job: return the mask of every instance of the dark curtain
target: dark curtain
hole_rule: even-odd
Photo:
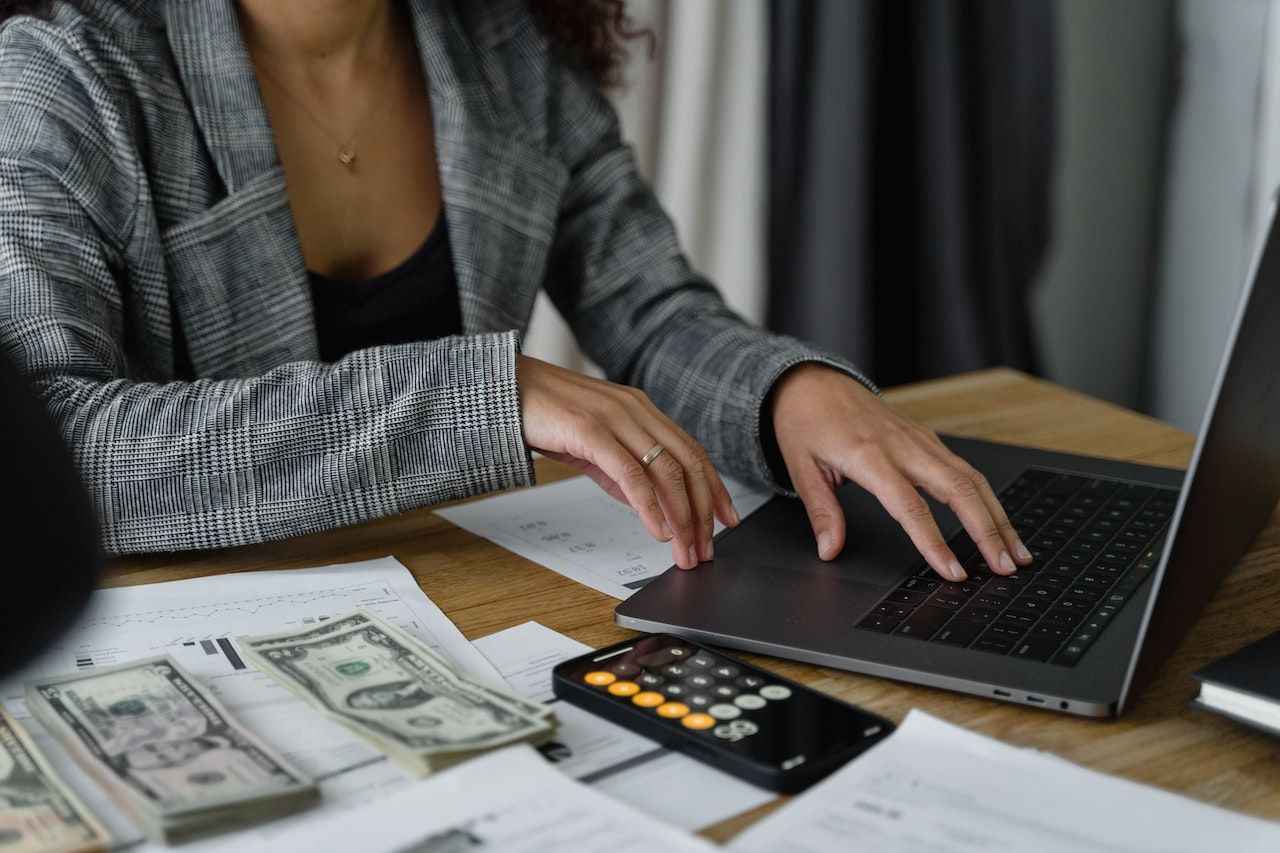
[[[1049,203],[1055,112],[1053,3],[1016,0],[771,0],[769,103],[769,326],[844,353],[886,386],[1000,364],[1036,371],[1036,355],[1028,308],[1028,289],[1044,257],[1049,231]]]

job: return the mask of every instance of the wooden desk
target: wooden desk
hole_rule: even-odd
[[[756,657],[766,666],[900,722],[912,706],[1007,742],[1048,750],[1083,765],[1263,817],[1280,820],[1280,769],[1275,741],[1213,715],[1188,710],[1185,703],[1195,690],[1188,675],[1200,666],[1280,628],[1280,585],[1274,578],[1280,559],[1280,530],[1275,517],[1225,584],[1187,640],[1125,718],[1112,721],[1087,720],[792,662]],[[595,647],[622,640],[629,633],[612,624],[615,601],[454,527],[425,509],[359,526],[294,540],[225,551],[118,559],[109,566],[105,586],[172,580],[235,571],[302,567],[394,555],[470,639],[533,619]],[[1170,466],[1186,466],[1193,437],[1157,421],[1008,370],[994,370],[896,389],[887,395],[894,405],[939,431]],[[724,841],[775,806],[771,805],[710,828],[704,835]],[[538,472],[544,483],[568,475],[569,469],[541,459]]]

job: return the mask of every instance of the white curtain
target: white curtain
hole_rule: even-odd
[[[1153,318],[1151,374],[1151,412],[1189,431],[1198,429],[1243,284],[1263,235],[1268,210],[1280,179],[1280,13],[1275,0],[1183,0],[1178,6],[1183,53],[1180,93],[1171,128],[1161,260],[1162,271]]]
[[[694,267],[717,284],[731,306],[755,323],[762,319],[765,300],[765,76],[767,72],[766,0],[631,0],[627,9],[636,25],[654,30],[658,51],[650,61],[644,40],[633,42],[625,87],[614,95],[627,139],[633,145],[641,171],[651,181],[661,202],[674,220],[684,249]],[[568,329],[545,295],[540,296],[524,344],[524,353],[566,366],[594,371],[579,354]]]

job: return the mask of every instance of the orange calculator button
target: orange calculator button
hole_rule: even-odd
[[[708,714],[702,713],[692,713],[682,718],[681,722],[685,727],[696,730],[704,730],[712,727],[716,724],[716,720]]]
[[[613,673],[602,671],[594,671],[584,675],[584,680],[589,684],[596,686],[606,686],[616,681],[616,677]]]
[[[667,702],[656,708],[658,714],[665,718],[674,719],[678,719],[687,715],[690,710],[687,705],[679,702]]]
[[[612,695],[623,697],[632,696],[640,691],[639,685],[633,682],[627,681],[616,681],[608,686],[608,690]]]
[[[634,695],[632,698],[633,703],[639,706],[647,708],[653,708],[663,704],[666,700],[662,694],[652,691],[644,691]]]

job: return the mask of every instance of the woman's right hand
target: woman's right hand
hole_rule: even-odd
[[[583,471],[611,496],[635,510],[653,537],[671,542],[674,562],[684,570],[713,557],[714,519],[733,527],[740,521],[732,500],[703,447],[656,407],[642,391],[580,374],[525,355],[517,355],[517,373],[525,444],[531,448]],[[657,444],[666,449],[647,468],[639,460]]]

